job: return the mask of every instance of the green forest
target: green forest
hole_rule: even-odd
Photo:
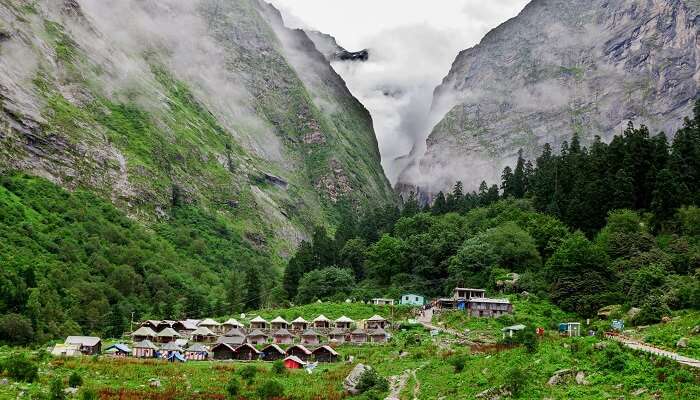
[[[338,227],[317,227],[291,258],[283,274],[270,263],[271,255],[236,232],[220,214],[197,206],[174,203],[169,219],[145,226],[112,205],[110,201],[85,190],[67,191],[44,179],[20,173],[0,177],[0,322],[0,341],[12,344],[38,343],[72,334],[92,334],[116,338],[129,328],[132,319],[220,316],[264,307],[311,303],[320,300],[363,300],[412,292],[428,296],[445,296],[456,285],[484,287],[491,293],[531,293],[587,318],[604,306],[614,304],[641,309],[633,323],[642,324],[656,322],[673,310],[700,306],[700,102],[694,115],[669,143],[664,134],[652,136],[645,127],[630,127],[607,145],[597,138],[585,146],[576,135],[557,152],[547,145],[533,164],[520,156],[514,168],[505,168],[501,185],[483,183],[477,192],[465,192],[459,182],[449,194],[438,193],[431,205],[421,206],[413,196],[399,206],[359,207],[349,201],[341,203]]]
[[[587,148],[575,134],[556,155],[548,144],[534,163],[524,159],[521,151],[515,166],[505,168],[500,186],[482,183],[478,192],[465,192],[459,181],[449,194],[439,193],[431,205],[422,207],[412,195],[400,209],[384,208],[370,211],[358,218],[346,217],[332,239],[322,228],[317,229],[311,242],[302,244],[285,271],[284,288],[292,301],[305,302],[321,299],[364,298],[379,296],[397,297],[406,292],[435,296],[448,295],[455,286],[479,287],[506,292],[530,292],[550,299],[562,308],[585,317],[592,316],[603,306],[618,304],[642,309],[635,322],[639,324],[656,322],[675,309],[700,307],[700,111],[700,110],[698,102],[693,119],[686,119],[670,145],[664,133],[652,136],[645,126],[635,128],[631,123],[627,130],[606,144],[597,136]]]

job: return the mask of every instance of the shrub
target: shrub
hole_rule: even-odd
[[[0,316],[0,341],[15,345],[22,345],[30,343],[34,337],[34,333],[31,322],[28,318],[19,314],[9,314]]]
[[[620,349],[619,345],[611,345],[606,347],[602,353],[601,358],[599,363],[601,367],[609,370],[616,371],[621,371],[625,370],[627,361],[625,353]]]
[[[261,400],[265,400],[279,398],[284,395],[284,388],[282,384],[276,380],[272,379],[267,381],[257,388],[256,392],[258,396]]]
[[[31,382],[35,381],[38,377],[38,367],[23,356],[9,359],[3,365],[2,369],[5,370],[10,377],[18,381]]]
[[[360,393],[364,393],[371,390],[375,390],[381,393],[388,391],[389,387],[388,381],[383,377],[379,375],[376,371],[372,369],[368,369],[361,375],[358,383],[356,388]]]
[[[282,375],[286,373],[286,369],[282,360],[276,360],[272,365],[272,372],[278,375]]]
[[[251,365],[247,365],[241,369],[239,373],[242,378],[247,381],[250,382],[254,379],[257,373],[257,369],[255,366]]]
[[[50,387],[50,393],[49,398],[52,400],[64,400],[65,398],[64,385],[61,379],[57,377],[52,380]]]
[[[679,369],[672,375],[672,380],[677,383],[692,383],[695,379],[694,375],[692,373],[685,369]]]
[[[226,392],[229,398],[234,399],[238,397],[240,395],[242,387],[240,380],[234,376],[229,381],[226,386]]]
[[[449,362],[454,368],[455,373],[458,373],[462,372],[465,366],[467,360],[467,356],[465,355],[456,355],[452,357],[451,357],[449,361]]]
[[[81,396],[81,400],[98,400],[98,398],[97,394],[94,390],[90,389],[86,389],[82,391]]]
[[[68,381],[68,385],[72,388],[76,388],[82,386],[83,384],[83,380],[81,376],[76,372],[73,372],[69,377]]]
[[[514,367],[507,373],[506,378],[505,386],[515,397],[519,394],[525,386],[529,378],[527,371],[523,368]]]

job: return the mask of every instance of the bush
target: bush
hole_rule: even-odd
[[[379,375],[376,371],[372,369],[367,369],[361,376],[356,388],[360,393],[364,393],[371,390],[375,390],[381,393],[388,391],[389,387],[388,381],[383,377]]]
[[[640,311],[635,317],[633,322],[638,325],[643,325],[661,322],[662,317],[671,315],[671,311],[668,306],[660,296],[650,296],[642,305]]]
[[[602,368],[607,369],[613,371],[625,371],[627,361],[625,353],[620,349],[619,345],[610,345],[605,348],[601,355],[601,358],[599,364]]]
[[[241,383],[239,379],[235,377],[232,377],[229,381],[226,386],[226,394],[227,392],[229,398],[234,399],[238,397],[240,395],[242,387]]]
[[[456,355],[452,357],[451,357],[449,361],[449,362],[454,368],[455,373],[458,373],[462,372],[465,366],[467,360],[467,356],[465,355]]]
[[[76,372],[73,372],[69,377],[68,381],[68,385],[72,388],[76,388],[82,386],[83,384],[83,380],[81,376]]]
[[[34,337],[34,333],[31,322],[28,318],[19,314],[8,314],[0,316],[0,341],[8,343],[12,345],[24,345],[32,342]]]
[[[38,377],[38,367],[23,356],[7,359],[2,367],[2,369],[6,371],[9,376],[15,380],[22,381],[30,383],[35,381]]]
[[[272,365],[272,372],[278,375],[282,375],[286,373],[286,369],[282,360],[276,360]]]
[[[694,382],[695,378],[693,374],[687,370],[685,369],[679,369],[672,375],[672,380],[677,383],[690,383]]]
[[[57,377],[52,380],[50,388],[50,394],[49,398],[52,400],[64,400],[65,398],[64,385],[61,379]]]
[[[522,390],[525,386],[529,378],[526,370],[523,368],[514,367],[507,373],[506,378],[505,387],[511,392],[513,396],[517,396]]]
[[[256,367],[252,365],[247,365],[240,370],[239,373],[242,378],[248,382],[251,382],[255,377],[257,373],[258,372]]]
[[[272,379],[267,381],[257,388],[256,392],[258,396],[261,400],[265,400],[279,398],[284,396],[284,388],[282,384],[276,380]]]
[[[82,391],[81,396],[81,400],[98,400],[98,398],[97,394],[94,390],[90,389],[86,389]]]

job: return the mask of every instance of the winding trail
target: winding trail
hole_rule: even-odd
[[[696,368],[700,368],[700,361],[669,351],[657,348],[653,346],[637,340],[622,336],[606,334],[606,338],[616,341],[629,348],[653,354],[671,359],[681,364]]]

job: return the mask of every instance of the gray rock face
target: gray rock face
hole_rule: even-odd
[[[539,154],[544,143],[549,143],[556,149],[575,132],[579,133],[584,143],[599,135],[605,140],[620,132],[629,120],[648,125],[652,132],[664,131],[671,136],[682,123],[683,118],[691,114],[693,100],[698,94],[700,50],[698,41],[699,5],[693,0],[534,0],[516,17],[490,32],[480,44],[459,54],[449,74],[435,92],[432,112],[444,116],[427,139],[427,151],[405,170],[398,182],[404,192],[417,186],[433,192],[447,188],[459,179],[469,188],[475,188],[483,178],[495,184],[504,165],[512,165],[520,147],[531,158]]]
[[[350,373],[345,379],[343,384],[344,388],[348,393],[353,394],[358,394],[357,386],[363,373],[371,369],[372,368],[363,364],[357,364]]]

